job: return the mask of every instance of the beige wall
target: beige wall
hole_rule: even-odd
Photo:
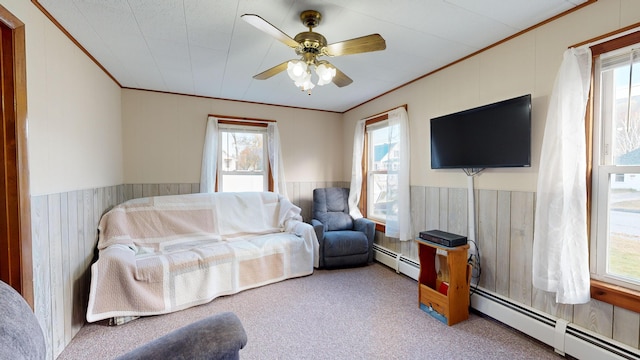
[[[44,16],[30,1],[18,0],[2,0],[2,5],[25,24],[27,76],[28,132],[28,151],[31,193],[35,195],[112,185],[122,183],[122,160],[120,88]]]
[[[407,104],[411,130],[411,184],[421,186],[450,187],[466,187],[466,177],[461,170],[434,170],[430,169],[429,120],[434,117],[529,93],[532,93],[532,168],[488,169],[474,179],[476,188],[518,191],[535,191],[547,108],[554,80],[565,49],[574,44],[599,36],[640,21],[640,0],[599,0],[598,2],[527,33],[473,57],[420,80],[364,105],[345,113],[343,128],[346,148],[351,148],[355,122],[360,119],[403,104]],[[347,159],[344,170],[346,174],[350,173],[351,161]]]
[[[343,160],[344,156],[341,119],[342,115],[334,113],[202,98],[136,90],[122,90],[124,169],[124,182],[132,184],[151,183],[198,183],[200,179],[200,170],[207,114],[212,114],[252,118],[277,120],[281,138],[286,180],[290,182],[323,181],[338,181],[343,179]]]

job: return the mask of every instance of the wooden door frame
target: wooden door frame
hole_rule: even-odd
[[[0,4],[0,21],[10,29],[11,35],[7,34],[12,41],[9,69],[4,71],[8,71],[13,77],[13,86],[0,86],[0,92],[2,93],[3,103],[13,105],[8,109],[2,108],[2,115],[6,121],[10,121],[15,129],[15,134],[9,134],[9,141],[7,145],[13,148],[16,158],[3,165],[13,166],[13,172],[17,175],[14,188],[18,193],[6,198],[13,202],[13,207],[17,206],[17,224],[12,224],[17,235],[13,240],[9,239],[7,249],[1,249],[2,256],[7,256],[11,264],[10,285],[20,292],[30,306],[34,308],[33,264],[32,251],[29,176],[27,153],[27,109],[25,24]]]

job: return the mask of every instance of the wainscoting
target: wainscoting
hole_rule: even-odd
[[[595,300],[583,305],[563,305],[555,303],[555,295],[533,288],[531,279],[534,214],[535,210],[535,193],[486,190],[475,190],[475,197],[477,233],[477,242],[480,250],[481,266],[480,286],[484,289],[545,313],[639,350],[640,336],[640,314],[602,302]],[[467,189],[440,188],[411,186],[412,219],[414,234],[422,230],[438,229],[468,236],[467,219]],[[418,263],[417,247],[414,241],[401,242],[377,232],[375,243]]]
[[[97,226],[102,215],[115,205],[130,199],[151,196],[195,193],[199,192],[199,183],[193,184],[127,184],[108,187],[37,196],[31,197],[35,312],[44,330],[48,348],[48,359],[55,359],[85,323],[85,313],[87,306],[90,281],[90,266],[94,258],[97,241]],[[349,182],[292,182],[287,184],[288,195],[292,202],[301,207],[304,220],[310,221],[313,189],[318,187],[341,186],[349,186]]]
[[[199,184],[126,184],[108,187],[37,196],[31,198],[34,269],[34,290],[36,314],[44,330],[48,346],[48,359],[55,359],[84,324],[89,288],[90,266],[93,259],[97,240],[97,225],[102,214],[115,205],[129,199],[149,196],[194,193],[199,191]],[[640,340],[640,314],[594,300],[584,305],[569,306],[555,304],[553,295],[534,289],[531,283],[531,252],[533,240],[533,218],[535,203],[535,193],[486,190],[476,190],[478,242],[480,248],[482,269],[480,284],[483,288],[515,301],[638,349]],[[414,233],[427,229],[437,229],[467,235],[467,189],[412,186],[411,196]],[[312,192],[314,188],[336,186],[349,187],[349,182],[289,182],[287,188],[289,197],[293,203],[301,207],[304,220],[308,222],[311,218]],[[375,243],[417,262],[417,247],[413,241],[401,242],[377,232]]]

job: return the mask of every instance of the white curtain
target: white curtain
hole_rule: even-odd
[[[408,114],[404,107],[401,107],[388,112],[389,132],[389,139],[398,139],[397,148],[399,153],[398,160],[398,169],[389,169],[387,179],[387,190],[397,186],[397,197],[395,202],[387,204],[387,214],[391,214],[396,213],[391,209],[397,206],[397,216],[387,216],[386,221],[385,236],[397,238],[402,241],[411,240],[413,237],[411,231],[410,192],[410,143]],[[399,134],[392,134],[397,130]]]
[[[273,181],[273,192],[279,194],[288,199],[284,170],[283,161],[280,143],[280,138],[277,124],[271,121],[268,125],[267,130],[268,152],[269,162],[271,169]]]
[[[590,298],[590,284],[587,227],[585,116],[590,84],[591,64],[591,50],[585,47],[566,50],[551,94],[542,147],[537,189],[532,266],[533,284],[538,289],[556,293],[557,303],[574,304],[587,303]]]
[[[201,168],[200,193],[210,193],[215,192],[217,165],[217,155],[219,134],[218,125],[218,118],[211,116],[209,116],[207,121]]]
[[[359,205],[361,194],[361,189],[363,177],[362,170],[362,160],[364,148],[365,119],[364,119],[357,122],[355,130],[353,151],[352,160],[352,172],[349,197],[348,201],[350,214],[354,219],[363,218],[362,214],[359,209]]]
[[[399,155],[398,169],[388,169],[387,183],[387,189],[397,188],[397,196],[396,201],[387,203],[387,214],[393,214],[392,208],[397,208],[397,216],[387,215],[385,230],[386,236],[397,238],[403,241],[412,239],[411,228],[410,199],[410,152],[408,115],[404,106],[388,112],[389,138],[388,143],[397,142],[397,148]],[[363,217],[358,206],[362,192],[361,188],[363,179],[362,165],[366,119],[362,119],[356,125],[354,139],[352,166],[352,174],[350,187],[349,204],[350,215],[355,218]]]

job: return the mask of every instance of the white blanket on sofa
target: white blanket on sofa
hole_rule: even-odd
[[[318,241],[311,225],[301,222],[300,209],[278,194],[265,192],[261,193],[223,193],[162,196],[131,200],[115,207],[102,217],[99,227],[99,258],[91,267],[92,274],[87,321],[92,322],[113,317],[130,317],[162,314],[209,302],[216,297],[294,277],[309,275],[317,264]]]

